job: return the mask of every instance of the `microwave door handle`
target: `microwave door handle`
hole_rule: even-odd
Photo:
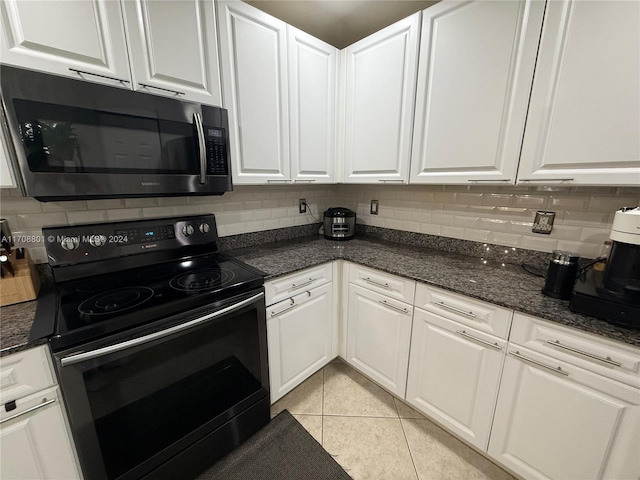
[[[198,149],[200,168],[200,184],[206,184],[206,165],[207,161],[206,154],[206,144],[204,136],[204,130],[200,113],[194,113],[194,122],[197,134],[198,145]]]

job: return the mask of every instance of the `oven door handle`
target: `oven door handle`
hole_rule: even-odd
[[[191,328],[215,318],[219,317],[240,309],[264,297],[264,293],[262,292],[253,296],[234,304],[217,311],[176,326],[140,337],[109,346],[86,352],[79,353],[68,356],[61,359],[61,366],[67,366],[114,353],[157,340]]]
[[[204,129],[200,113],[194,113],[194,122],[197,134],[198,147],[200,170],[199,180],[200,184],[206,184],[207,165],[206,148],[206,144],[204,136]]]

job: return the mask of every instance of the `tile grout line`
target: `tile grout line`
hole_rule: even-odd
[[[405,440],[409,453],[417,480],[421,480],[420,479],[415,462],[411,448],[409,444],[405,429],[401,418],[400,415],[398,407],[398,402],[394,397],[394,405],[398,414],[398,417]]]

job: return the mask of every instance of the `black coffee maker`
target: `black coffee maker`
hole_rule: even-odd
[[[604,270],[592,269],[576,282],[569,306],[572,311],[592,315],[622,326],[640,329],[640,207],[625,207],[616,212],[610,236],[613,243],[610,255],[606,263]]]

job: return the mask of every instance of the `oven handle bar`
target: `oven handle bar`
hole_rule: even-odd
[[[92,351],[75,354],[66,357],[61,360],[62,367],[114,353],[157,340],[191,328],[200,324],[242,308],[264,297],[264,293],[262,292],[249,298],[217,311],[195,319],[183,324],[177,325],[164,330],[116,344],[101,348]]]

